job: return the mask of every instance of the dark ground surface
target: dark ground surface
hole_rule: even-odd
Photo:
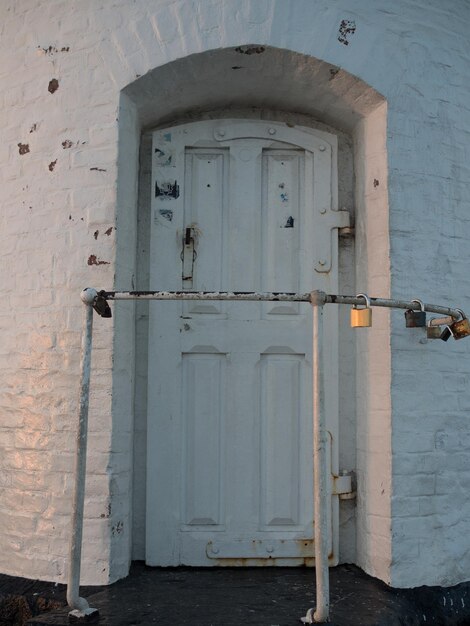
[[[252,568],[214,569],[180,568],[169,569],[149,568],[141,563],[134,563],[129,577],[108,587],[81,587],[81,595],[100,611],[100,626],[143,626],[157,624],[164,626],[298,626],[301,618],[315,602],[315,574],[313,569],[301,568]],[[361,626],[470,625],[470,582],[448,589],[424,587],[408,590],[391,589],[381,582],[365,574],[355,566],[343,565],[330,570],[331,606],[331,626]],[[67,608],[56,609],[32,618],[45,610],[65,605],[65,586],[5,576],[0,576],[0,626],[56,626],[69,624]]]

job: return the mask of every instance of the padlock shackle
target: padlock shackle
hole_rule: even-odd
[[[467,319],[467,317],[463,310],[461,309],[455,309],[460,313],[461,317],[461,320],[466,319]],[[459,319],[458,321],[460,321]]]
[[[411,303],[417,303],[420,307],[421,312],[425,312],[425,306],[423,302],[419,299],[415,299],[411,300]]]
[[[371,306],[371,301],[367,294],[363,293],[360,293],[356,295],[356,298],[363,298],[365,302],[365,306],[366,308],[370,308]],[[356,304],[355,306],[357,306]]]

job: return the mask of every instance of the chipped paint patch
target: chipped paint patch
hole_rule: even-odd
[[[112,226],[110,227],[105,231],[105,235],[110,236],[113,230],[113,227]]]
[[[355,33],[356,29],[356,25],[355,21],[351,20],[342,20],[339,27],[338,36],[338,41],[346,46],[350,43],[348,39],[349,36]]]
[[[37,129],[37,123],[34,123],[30,128],[29,134],[30,133],[32,133],[36,131]]]
[[[48,91],[52,94],[56,92],[59,87],[59,83],[57,79],[55,78],[54,78],[50,80],[48,87]]]
[[[26,154],[30,152],[29,144],[25,144],[19,143],[18,142],[19,154],[22,155]]]
[[[72,147],[73,143],[71,140],[67,139],[63,141],[62,144],[63,149],[67,149]]]
[[[291,216],[290,215],[287,219],[286,223],[284,227],[285,228],[294,228],[294,218]]]
[[[95,230],[93,235],[95,240],[97,240],[99,234],[99,230]]]
[[[107,170],[103,168],[96,167],[92,167],[91,169],[90,167],[90,171],[106,172]]]
[[[107,262],[100,259],[95,255],[93,254],[89,256],[87,263],[89,266],[96,265],[96,266],[103,265],[107,265],[111,263]]]
[[[235,47],[235,52],[246,55],[259,54],[263,53],[265,51],[265,47],[263,46],[252,46],[249,45],[245,46],[240,46],[236,48]]]
[[[63,47],[59,49],[55,46],[49,45],[50,46],[43,48],[45,47],[38,46],[38,50],[42,51],[45,55],[49,56],[53,56],[55,54],[59,52],[69,52],[70,48],[70,46],[63,46]]]
[[[49,171],[53,171],[57,162],[57,159],[49,163],[48,167]]]

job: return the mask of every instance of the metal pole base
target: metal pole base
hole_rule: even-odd
[[[315,609],[313,608],[309,608],[311,609],[308,609],[305,617],[301,617],[300,620],[303,624],[326,623],[329,621],[328,619],[319,621],[315,619]]]
[[[98,609],[93,608],[89,607],[89,608],[83,610],[83,611],[76,609],[70,611],[68,615],[70,623],[78,623],[76,622],[85,623],[97,623],[99,620],[99,613]]]

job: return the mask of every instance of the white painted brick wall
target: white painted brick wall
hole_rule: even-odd
[[[135,107],[119,95],[122,89],[153,68],[194,53],[254,43],[296,51],[331,63],[358,77],[387,98],[387,163],[380,148],[376,173],[369,141],[368,168],[358,178],[365,204],[356,208],[367,219],[358,241],[357,289],[389,289],[394,296],[448,302],[470,310],[468,269],[470,149],[468,2],[432,0],[336,0],[165,0],[117,1],[93,0],[4,0],[0,6],[0,122],[0,264],[3,290],[0,311],[0,572],[64,581],[66,562],[82,307],[78,295],[83,286],[128,288],[134,272],[135,223],[133,214],[139,133]],[[423,334],[403,329],[402,313],[391,313],[392,335],[388,334],[388,314],[375,315],[374,329],[358,341],[357,469],[359,478],[357,563],[394,585],[451,584],[470,578],[470,489],[468,417],[470,408],[468,342],[420,343]],[[132,339],[123,330],[133,325],[133,307],[123,303],[112,320],[96,320],[83,578],[88,583],[108,582],[126,573],[130,554],[131,476],[133,359]],[[347,46],[337,40],[341,20],[353,20],[357,26]],[[337,97],[354,102],[354,91],[343,90]],[[47,88],[54,77],[60,85],[53,94]],[[121,144],[120,180],[118,176],[118,132]],[[112,344],[115,326],[123,340]],[[392,353],[390,386],[387,349]],[[387,164],[389,216],[387,210]]]

